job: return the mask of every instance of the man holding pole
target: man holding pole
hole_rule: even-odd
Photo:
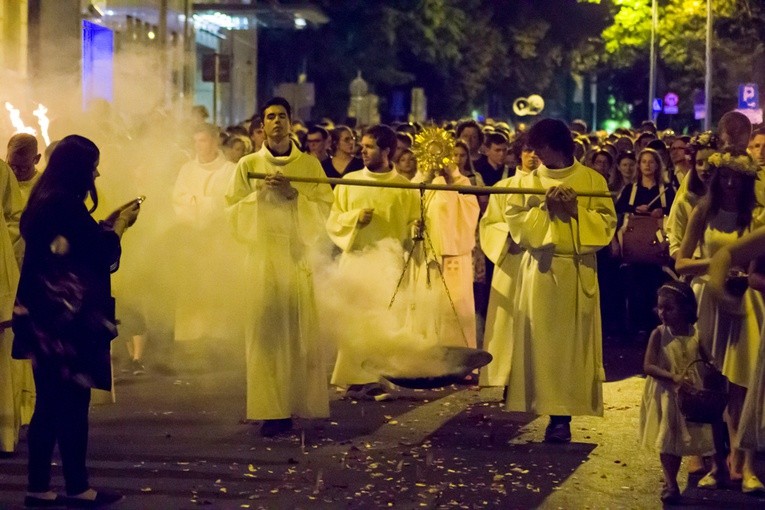
[[[326,227],[330,237],[344,253],[359,251],[372,246],[384,239],[393,239],[403,244],[411,236],[411,228],[420,215],[420,202],[417,191],[405,189],[346,186],[335,186],[335,199]],[[406,178],[400,175],[393,169],[390,158],[396,152],[397,140],[394,131],[386,125],[375,125],[366,130],[361,141],[361,153],[365,168],[345,175],[344,179],[365,181],[381,184],[409,184]],[[385,400],[390,397],[379,383],[379,376],[362,368],[363,354],[347,346],[338,348],[337,360],[331,381],[333,385],[348,387],[346,397],[365,400]],[[370,351],[374,351],[374,346],[370,346]]]
[[[615,232],[616,216],[605,178],[574,160],[574,141],[566,124],[558,120],[544,119],[530,129],[528,143],[544,165],[515,181],[522,188],[544,188],[546,195],[526,194],[510,194],[505,212],[510,236],[524,251],[520,265],[514,310],[512,359],[506,404],[507,410],[551,415],[544,439],[549,442],[567,442],[571,441],[570,422],[572,415],[603,415],[602,382],[605,376],[602,361],[602,342],[596,262],[596,251],[609,244]],[[603,192],[603,197],[579,197],[576,192]]]
[[[247,419],[264,420],[260,435],[270,437],[292,429],[292,415],[305,418],[329,417],[328,395],[315,307],[312,268],[309,262],[309,249],[327,238],[324,227],[333,199],[332,190],[328,184],[289,182],[288,177],[324,178],[324,173],[317,159],[302,152],[291,140],[291,107],[285,99],[276,97],[266,103],[261,113],[266,140],[259,151],[240,160],[226,196],[228,211],[237,238],[248,245],[247,273],[249,321],[245,325],[247,375]],[[254,180],[249,173],[267,174],[264,180]]]

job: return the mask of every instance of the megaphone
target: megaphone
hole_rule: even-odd
[[[520,97],[515,100],[513,104],[513,110],[516,115],[523,116],[538,115],[544,108],[544,100],[539,94],[533,94],[527,97]]]
[[[513,110],[516,115],[520,116],[524,116],[528,115],[528,108],[529,104],[527,98],[519,97],[514,101],[513,106]]]

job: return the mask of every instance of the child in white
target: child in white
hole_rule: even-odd
[[[675,280],[662,285],[658,291],[657,311],[662,324],[652,332],[644,359],[644,371],[647,375],[640,413],[640,441],[642,446],[659,452],[665,483],[660,499],[666,503],[675,503],[679,501],[680,495],[677,478],[682,456],[693,455],[706,455],[714,451],[711,427],[705,424],[687,422],[679,408],[677,390],[681,385],[693,383],[700,376],[693,366],[685,375],[686,367],[700,357],[698,336],[695,328],[697,304],[692,289],[686,284]]]

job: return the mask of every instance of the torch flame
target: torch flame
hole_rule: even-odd
[[[38,119],[38,123],[40,127],[42,136],[46,145],[49,146],[51,141],[48,132],[50,122],[46,114],[48,110],[44,105],[38,103],[38,107],[33,111],[33,115]]]
[[[38,133],[32,128],[26,126],[22,120],[20,115],[20,111],[13,106],[10,102],[6,102],[5,105],[6,108],[9,112],[10,120],[15,130],[15,133],[25,133],[37,136],[35,135]]]

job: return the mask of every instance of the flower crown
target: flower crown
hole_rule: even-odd
[[[716,149],[719,147],[720,143],[719,137],[711,131],[706,131],[696,135],[690,140],[690,144],[692,148],[698,151],[706,149]]]
[[[737,172],[750,176],[755,177],[760,169],[759,165],[747,154],[735,155],[728,152],[722,153],[718,152],[710,156],[707,161],[709,165],[718,168],[724,167]]]

